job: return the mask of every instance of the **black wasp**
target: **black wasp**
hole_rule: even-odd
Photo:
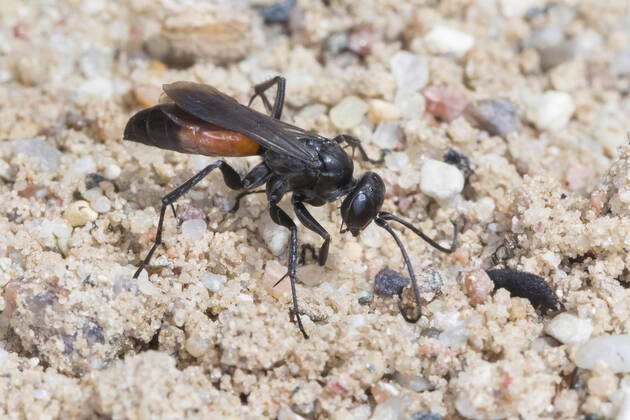
[[[438,250],[449,253],[454,250],[457,239],[456,228],[450,248],[442,247],[408,222],[390,213],[380,211],[384,200],[385,186],[380,176],[373,172],[366,172],[359,179],[353,178],[353,161],[343,148],[343,144],[359,150],[363,159],[372,162],[383,161],[369,159],[359,140],[347,135],[340,135],[331,140],[280,120],[284,102],[285,78],[279,76],[255,86],[255,92],[247,107],[211,86],[189,82],[177,82],[162,86],[169,101],[138,112],[127,122],[123,139],[178,152],[225,157],[262,155],[262,162],[257,165],[242,179],[234,169],[222,160],[212,163],[163,198],[155,241],[147,256],[134,274],[135,279],[148,263],[161,241],[165,211],[170,206],[175,214],[173,203],[216,168],[220,169],[227,187],[236,190],[244,190],[238,196],[234,210],[238,208],[238,202],[245,195],[262,191],[254,191],[264,183],[272,221],[290,230],[290,242],[288,267],[293,303],[292,311],[302,334],[308,338],[301,321],[296,292],[298,253],[297,227],[291,217],[277,205],[286,193],[292,192],[292,203],[296,216],[304,226],[321,236],[324,241],[318,252],[318,264],[325,265],[330,244],[330,235],[309,212],[305,205],[321,206],[345,196],[341,206],[342,226],[341,232],[351,232],[355,237],[372,221],[391,234],[401,251],[411,279],[417,307],[416,315],[407,315],[398,299],[401,313],[408,322],[416,322],[421,316],[419,291],[412,266],[404,246],[387,221],[395,221],[410,229]],[[262,100],[269,116],[248,107],[258,95]],[[264,92],[277,85],[275,100],[272,105]]]

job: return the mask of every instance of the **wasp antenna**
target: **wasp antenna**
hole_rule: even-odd
[[[451,222],[453,224],[454,230],[453,238],[450,247],[447,248],[440,245],[434,240],[430,238],[419,229],[412,225],[412,224],[401,218],[388,212],[379,212],[378,218],[385,220],[392,220],[397,222],[408,228],[420,237],[430,245],[436,249],[442,252],[451,254],[455,250],[457,246],[458,232],[458,226],[452,219]]]
[[[401,315],[408,323],[414,323],[418,321],[422,315],[422,311],[419,291],[415,275],[410,259],[405,248],[397,234],[387,222],[386,219],[381,217],[382,211],[375,219],[376,224],[387,231],[394,239],[400,249],[409,273],[416,302],[417,310],[417,314],[413,315],[409,315],[402,305],[402,289],[399,295],[399,299],[398,304]]]

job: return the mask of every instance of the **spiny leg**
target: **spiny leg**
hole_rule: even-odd
[[[319,250],[318,259],[318,264],[321,266],[325,265],[329,251],[330,239],[330,235],[315,219],[308,211],[302,202],[294,195],[292,199],[294,209],[296,215],[300,221],[305,227],[321,236],[325,240]]]
[[[360,140],[352,136],[346,135],[339,135],[333,139],[333,140],[340,144],[344,142],[348,144],[352,148],[353,152],[356,147],[359,151],[363,160],[372,163],[380,163],[384,162],[384,158],[387,153],[383,150],[380,158],[376,160],[369,158],[365,150],[361,144]]]
[[[297,275],[298,249],[297,228],[295,224],[287,214],[279,207],[275,204],[270,202],[270,213],[272,220],[276,223],[289,229],[290,231],[290,241],[288,269],[288,273],[290,280],[293,304],[293,314],[295,315],[298,326],[305,339],[309,338],[304,329],[299,312],[296,287]]]
[[[248,105],[250,107],[256,97],[260,96],[267,111],[273,118],[280,119],[282,113],[286,87],[286,81],[284,77],[280,76],[277,76],[254,86],[255,93],[250,100]],[[272,106],[265,93],[269,89],[276,84],[277,86],[276,95],[273,106]]]
[[[242,189],[242,182],[237,172],[229,165],[223,161],[217,161],[207,166],[188,180],[183,184],[162,198],[162,203],[155,240],[153,245],[149,252],[135,273],[133,278],[137,278],[141,272],[149,263],[156,249],[162,242],[162,236],[164,217],[166,209],[171,206],[175,215],[173,203],[196,185],[213,170],[217,168],[221,170],[224,180],[227,186],[232,189]]]

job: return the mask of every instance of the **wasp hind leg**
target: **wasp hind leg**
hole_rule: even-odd
[[[134,274],[133,278],[137,278],[141,272],[149,263],[156,249],[162,242],[163,223],[166,210],[170,205],[175,215],[173,203],[195,186],[212,171],[218,167],[221,171],[226,185],[230,188],[236,190],[243,188],[243,183],[239,175],[230,165],[223,161],[218,161],[209,165],[189,179],[183,184],[162,198],[162,206],[160,212],[156,235],[153,245],[143,261]]]
[[[273,118],[280,119],[282,113],[286,87],[286,81],[284,77],[280,76],[277,76],[254,86],[255,93],[251,98],[248,105],[250,107],[256,97],[260,96],[267,111]],[[269,89],[275,85],[277,85],[276,95],[273,106],[271,104],[265,93]]]
[[[380,159],[373,159],[369,158],[365,150],[361,144],[360,140],[352,136],[346,135],[339,135],[333,139],[339,144],[346,142],[348,146],[352,148],[354,155],[354,150],[358,149],[361,156],[363,160],[372,163],[384,163],[384,158],[389,151],[386,149],[382,150]]]

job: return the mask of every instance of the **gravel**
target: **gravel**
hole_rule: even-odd
[[[496,135],[504,137],[513,132],[520,132],[522,128],[520,122],[517,111],[513,104],[509,100],[503,99],[485,99],[469,104],[466,108],[464,112],[467,119],[477,126],[491,135]]]
[[[390,68],[399,89],[403,89],[409,91],[417,91],[423,88],[428,83],[429,72],[428,61],[426,57],[414,54],[404,51],[399,51],[390,58]]]
[[[398,272],[389,268],[385,268],[378,273],[375,278],[374,291],[377,294],[381,296],[392,296],[400,294],[402,291],[410,282],[409,278],[403,276]]]
[[[450,27],[442,25],[436,25],[425,35],[424,40],[430,52],[437,54],[452,54],[458,57],[465,55],[473,46],[475,42],[475,38],[466,33]]]
[[[564,344],[571,344],[585,341],[590,338],[593,328],[589,319],[581,319],[571,314],[565,313],[560,313],[549,322],[545,327],[545,331],[550,335],[559,341]]]
[[[464,178],[461,172],[455,167],[446,163],[431,159],[428,159],[423,162],[420,174],[420,188],[423,193],[439,201],[447,201],[463,191],[464,183]]]
[[[541,130],[545,130],[558,131],[566,127],[575,110],[575,105],[570,94],[564,92],[554,91],[547,91],[538,98],[529,110],[530,118],[535,125]]]
[[[350,96],[345,98],[332,108],[329,113],[331,121],[339,130],[346,131],[351,129],[359,124],[368,110],[368,105],[361,99],[355,96]]]
[[[630,335],[615,335],[606,334],[593,338],[580,346],[575,356],[575,362],[579,368],[592,370],[596,368],[597,362],[600,361],[604,363],[615,373],[626,373],[630,372]]]

